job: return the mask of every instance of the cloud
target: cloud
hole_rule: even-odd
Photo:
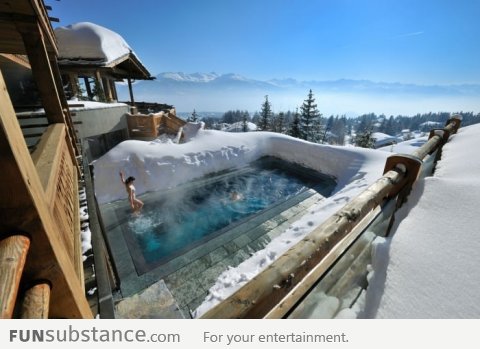
[[[391,38],[394,39],[401,38],[410,37],[422,35],[424,34],[424,31],[416,31],[418,32],[413,32],[401,34],[393,37]]]

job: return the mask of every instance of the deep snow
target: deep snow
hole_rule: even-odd
[[[392,236],[386,239],[378,239],[374,255],[373,267],[374,271],[367,294],[365,316],[380,318],[480,318],[480,256],[479,249],[480,219],[477,208],[480,196],[480,158],[477,151],[480,146],[480,125],[474,125],[460,129],[443,148],[442,158],[438,163],[434,175],[418,181],[407,203],[397,214],[398,227]]]

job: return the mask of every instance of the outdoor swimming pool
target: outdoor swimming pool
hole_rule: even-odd
[[[145,194],[141,198],[145,203],[143,211],[137,216],[131,213],[131,209],[124,202],[114,210],[117,219],[116,228],[120,228],[138,274],[143,274],[175,258],[183,255],[193,248],[198,248],[235,227],[263,214],[278,205],[284,203],[311,188],[326,197],[329,196],[336,184],[333,178],[321,174],[315,171],[274,158],[268,157],[259,160],[246,167],[212,175],[167,191]]]

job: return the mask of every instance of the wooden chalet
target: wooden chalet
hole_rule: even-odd
[[[2,71],[0,73],[0,157],[2,169],[0,175],[0,318],[22,317],[27,318],[92,318],[92,313],[85,296],[80,231],[78,183],[81,172],[77,163],[79,152],[70,113],[62,87],[61,75],[57,64],[58,46],[45,5],[42,0],[2,0],[0,4],[0,57],[8,67],[9,62],[16,62],[17,66],[30,69],[45,116],[45,132],[39,135],[40,142],[30,151],[21,129],[19,119],[11,100]]]

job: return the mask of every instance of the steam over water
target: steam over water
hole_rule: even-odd
[[[127,225],[147,264],[161,260],[167,260],[187,251],[194,246],[215,236],[219,230],[261,211],[275,204],[283,201],[311,187],[310,181],[290,174],[282,170],[270,168],[250,167],[250,168],[220,176],[215,180],[210,180],[193,188],[175,190],[152,203],[147,202],[143,211],[140,216],[131,218]]]

